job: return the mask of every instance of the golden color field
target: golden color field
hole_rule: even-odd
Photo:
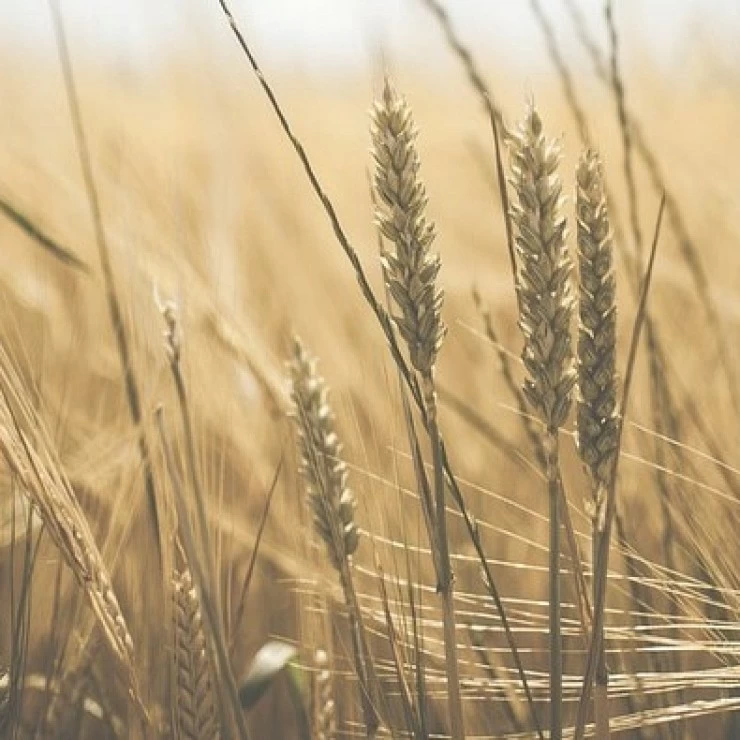
[[[445,539],[454,575],[455,659],[451,664],[437,540],[428,533],[420,497],[438,481],[434,434],[428,434],[323,207],[254,74],[224,22],[223,54],[183,49],[148,76],[100,63],[72,45],[73,73],[110,273],[106,276],[62,74],[55,57],[7,51],[0,65],[0,608],[0,725],[9,737],[370,737],[375,713],[380,737],[462,737],[449,695],[460,694],[465,737],[546,737],[553,721],[549,579],[548,472],[536,455],[544,439],[559,439],[558,469],[580,553],[577,568],[566,532],[560,536],[563,736],[575,727],[592,624],[592,487],[575,445],[577,394],[563,426],[548,436],[536,411],[516,396],[527,374],[489,117],[454,50],[432,77],[421,63],[389,63],[389,76],[413,112],[428,221],[435,223],[445,337],[432,371],[439,432],[466,507],[467,523],[448,489]],[[620,60],[628,120],[620,126],[605,41],[599,78],[586,52],[564,62],[609,189],[617,293],[616,386],[620,400],[636,318],[642,326],[621,442],[604,622],[611,734],[647,738],[738,738],[740,579],[740,461],[736,442],[740,428],[740,161],[735,140],[740,123],[739,75],[713,76],[710,58],[688,58],[684,70],[664,69],[632,49]],[[330,202],[381,306],[387,301],[374,205],[369,109],[384,96],[383,72],[319,76],[266,67],[264,73]],[[560,138],[565,238],[578,294],[576,164],[585,146],[561,74],[549,67],[531,76],[493,54],[476,59],[507,130],[501,130],[505,175],[513,180],[510,136],[533,100],[548,138]],[[329,478],[340,454],[357,507],[347,515],[360,536],[337,570],[312,519],[333,516],[330,504],[309,504],[311,462],[296,430],[295,335],[318,361],[342,450],[330,445]],[[484,553],[531,691],[529,703],[480,562]],[[645,312],[637,308],[663,192],[666,200]],[[135,425],[112,313],[116,305],[142,422]],[[625,178],[625,130],[636,195],[631,205]],[[589,701],[586,732],[605,737]],[[428,473],[414,467],[414,438]],[[572,350],[577,351],[577,308],[572,315]],[[582,570],[586,606],[575,585]],[[404,359],[408,347],[394,328]]]

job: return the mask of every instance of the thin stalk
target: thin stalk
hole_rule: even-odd
[[[549,505],[549,649],[550,697],[550,740],[562,740],[562,663],[561,602],[560,565],[560,490],[558,428],[548,428],[545,440],[546,464],[546,471]]]
[[[500,370],[505,382],[516,402],[519,419],[536,458],[539,472],[546,470],[546,458],[542,436],[536,423],[528,412],[524,395],[514,378],[510,358],[502,347],[492,321],[489,309],[484,304],[478,290],[473,288],[473,300],[482,320],[486,336],[496,349],[500,364]],[[565,528],[566,539],[573,570],[573,583],[576,596],[582,635],[587,647],[590,636],[592,617],[592,607],[583,568],[583,559],[569,511],[568,500],[562,478],[558,472],[561,497],[560,515]],[[498,433],[488,424],[482,425],[482,419],[476,415],[472,409],[465,408],[464,419],[473,425],[497,445]],[[440,390],[440,396],[446,401],[450,400],[449,394],[443,394]],[[455,403],[456,410],[461,411],[460,403]],[[517,457],[517,462],[522,462],[521,458]]]
[[[343,559],[339,570],[340,580],[346,603],[350,625],[350,631],[356,672],[360,683],[361,700],[366,729],[366,737],[371,740],[376,736],[380,723],[375,704],[378,694],[378,679],[374,669],[366,637],[360,609],[348,561]]]
[[[19,227],[26,235],[50,253],[56,259],[62,263],[89,275],[92,271],[87,264],[73,252],[62,245],[44,231],[27,215],[23,213],[14,205],[4,198],[0,197],[0,212]]]
[[[233,630],[230,641],[230,647],[233,651],[239,628],[245,612],[247,596],[257,561],[257,556],[259,552],[271,505],[283,465],[283,456],[281,455],[268,490],[260,521],[257,530],[247,570],[237,602],[237,610],[233,625]]]
[[[78,155],[90,209],[104,282],[107,302],[123,373],[126,393],[131,419],[138,432],[138,447],[143,466],[149,514],[160,561],[162,556],[158,508],[149,448],[143,424],[140,396],[123,319],[123,313],[117,291],[109,248],[103,222],[101,209],[79,102],[65,30],[58,0],[48,0],[71,118]]]
[[[606,740],[610,735],[608,696],[608,674],[605,657],[604,633],[603,628],[599,640],[600,644],[598,649],[594,691],[594,711],[595,737],[599,740]],[[599,529],[598,521],[594,518],[592,530],[593,563],[597,560],[602,534]],[[593,579],[593,597],[596,598],[596,580]]]
[[[196,514],[200,535],[201,554],[205,562],[210,582],[214,588],[213,597],[218,604],[219,598],[219,581],[216,577],[205,508],[205,498],[197,470],[195,444],[189,402],[178,356],[171,356],[170,365],[181,413],[186,445],[186,456],[188,463],[188,468],[194,495]]]
[[[457,652],[456,635],[456,619],[454,605],[454,577],[451,566],[446,520],[445,485],[441,440],[436,417],[436,401],[434,395],[434,381],[430,374],[423,378],[422,385],[425,392],[430,422],[429,431],[433,460],[436,537],[436,545],[438,552],[438,587],[443,609],[443,623],[448,702],[451,737],[455,740],[463,740],[465,735]]]

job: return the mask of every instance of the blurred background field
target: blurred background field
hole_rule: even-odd
[[[177,418],[154,294],[176,300],[182,318],[184,362],[209,510],[218,543],[227,626],[232,632],[237,675],[266,638],[277,636],[296,642],[306,663],[317,646],[330,650],[337,675],[349,670],[339,610],[327,609],[337,588],[323,552],[312,545],[288,422],[284,364],[295,332],[310,346],[330,387],[358,505],[357,522],[366,533],[357,560],[363,603],[383,633],[374,557],[390,577],[407,577],[403,542],[424,545],[419,507],[400,487],[412,481],[397,380],[384,343],[323,212],[215,3],[93,5],[62,2],[102,212],[152,440],[154,408],[162,402],[171,421]],[[634,706],[615,695],[615,716],[657,707],[668,718],[671,705],[725,699],[740,685],[735,624],[740,606],[738,519],[740,409],[733,407],[740,337],[740,161],[735,140],[740,124],[740,12],[730,3],[616,3],[627,103],[677,205],[709,290],[702,295],[671,222],[662,233],[649,305],[668,358],[663,370],[681,436],[655,426],[645,349],[640,356],[621,473],[620,505],[643,591],[640,614],[630,612],[629,587],[622,579],[610,602],[615,650],[657,686],[654,695],[624,679]],[[440,357],[442,424],[453,464],[481,528],[499,588],[511,606],[531,671],[546,671],[545,630],[546,498],[540,479],[515,453],[532,460],[512,398],[471,294],[477,286],[519,379],[520,341],[488,120],[439,27],[420,2],[359,3],[237,3],[236,14],[379,293],[382,284],[369,190],[368,110],[388,70],[413,107],[431,216],[438,226],[448,337]],[[67,106],[44,3],[9,5],[0,19],[0,197],[89,266],[86,271],[62,263],[1,213],[0,332],[37,392],[64,466],[81,495],[139,641],[147,645],[147,559],[153,556],[137,518],[124,513],[144,509],[141,478]],[[573,168],[583,144],[531,4],[449,3],[451,19],[472,49],[507,123],[515,122],[532,96],[551,135],[562,135],[567,213],[572,224]],[[488,674],[464,626],[480,626],[495,662],[509,664],[462,527],[454,521],[450,535],[456,560],[470,729],[485,737],[511,731],[500,697],[517,684],[511,671],[498,684],[475,683]],[[598,79],[562,2],[544,3],[615,197],[626,252],[632,254],[623,171],[623,151],[612,91]],[[46,542],[38,568],[30,665],[42,667],[51,649],[42,628],[51,619],[42,597],[57,573],[54,547]],[[279,683],[249,716],[256,737],[291,737],[287,689]],[[706,720],[643,729],[645,736],[734,737],[730,716],[708,711]],[[284,462],[240,625],[238,597],[273,473]],[[652,235],[660,194],[637,155],[638,211],[646,244]],[[582,473],[571,443],[565,441],[567,486],[576,529],[587,534]],[[636,305],[620,263],[620,368],[624,361]],[[581,646],[572,609],[566,650],[571,702],[577,698]],[[580,2],[592,37],[608,59],[601,6]],[[340,728],[347,736],[356,731],[357,703],[350,691],[339,705]],[[433,603],[434,571],[421,560],[415,573]],[[666,528],[670,528],[673,572],[666,571]],[[157,664],[154,639],[140,669]],[[8,635],[2,630],[0,661],[7,660]],[[611,567],[624,575],[625,560],[615,555]],[[724,670],[715,681],[692,671]],[[502,438],[493,443],[482,419]],[[2,568],[11,573],[4,545]]]

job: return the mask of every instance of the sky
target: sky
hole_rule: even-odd
[[[260,52],[274,62],[310,69],[349,69],[370,64],[379,41],[394,55],[411,55],[420,65],[440,54],[439,31],[418,0],[231,0],[231,6],[250,40]],[[60,3],[71,38],[98,53],[139,67],[154,64],[178,43],[194,41],[216,49],[229,38],[216,0],[51,0]],[[698,34],[709,47],[729,46],[740,34],[740,2],[736,0],[614,0],[617,22],[630,33],[627,37],[660,62],[675,64]],[[527,0],[446,0],[445,4],[461,34],[480,54],[488,47],[505,53],[509,61],[525,65],[545,63],[544,48]],[[52,40],[47,0],[0,0],[0,40],[26,52],[49,50]],[[540,0],[565,45],[576,45],[561,0]],[[603,2],[599,0],[576,0],[596,37],[604,39]]]

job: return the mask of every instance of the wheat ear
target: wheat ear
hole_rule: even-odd
[[[545,139],[542,123],[534,105],[530,104],[525,116],[511,140],[512,182],[516,196],[512,211],[517,256],[519,263],[516,283],[520,311],[519,324],[524,336],[523,360],[527,374],[523,389],[525,396],[545,427],[545,447],[550,515],[549,571],[550,709],[550,738],[560,740],[562,733],[562,645],[560,618],[560,589],[559,566],[560,544],[559,461],[558,432],[569,412],[575,377],[570,329],[573,306],[571,279],[571,262],[567,251],[565,237],[566,224],[560,214],[562,185],[556,171],[561,157],[558,142]]]
[[[206,644],[206,638],[199,599],[189,569],[174,572],[172,582],[174,601],[174,642],[175,688],[173,725],[176,737],[185,740],[214,740],[220,737],[220,731],[213,680]]]
[[[398,310],[392,319],[408,348],[411,364],[421,382],[433,460],[435,501],[433,546],[438,556],[435,560],[439,592],[442,600],[448,701],[451,734],[454,740],[465,737],[456,643],[456,621],[454,607],[454,578],[450,561],[446,521],[445,482],[442,443],[437,417],[437,404],[434,377],[436,360],[446,332],[441,316],[444,297],[436,282],[441,265],[440,255],[429,250],[435,238],[435,227],[425,216],[427,201],[425,186],[419,177],[420,161],[415,143],[417,135],[410,106],[386,79],[381,99],[374,105],[371,131],[375,164],[374,183],[378,199],[376,216],[380,231],[393,248],[382,253],[382,265],[386,286]]]
[[[328,389],[324,380],[317,374],[316,361],[296,337],[289,369],[293,415],[298,433],[298,446],[301,473],[305,481],[315,531],[325,544],[332,565],[339,575],[349,616],[356,674],[359,680],[367,737],[374,737],[380,724],[375,704],[380,697],[378,680],[367,642],[362,616],[352,577],[352,556],[359,545],[359,533],[354,518],[356,503],[353,492],[349,489],[347,468],[341,457],[342,446],[334,429],[334,417],[328,402]]]
[[[577,420],[577,448],[589,475],[591,486],[590,514],[592,519],[592,531],[594,562],[603,531],[606,497],[618,448],[619,428],[616,364],[616,293],[613,266],[613,245],[600,160],[595,152],[588,150],[581,155],[576,172],[576,202],[579,279],[578,383]],[[600,643],[594,700],[597,737],[604,738],[609,736],[609,722],[607,688],[608,681],[602,633]]]
[[[616,365],[616,290],[613,266],[613,246],[599,158],[593,151],[587,151],[581,156],[576,173],[577,185],[576,200],[579,282],[577,444],[579,453],[589,473],[594,493],[591,515],[600,530],[603,517],[603,495],[609,484],[617,449],[619,424]]]
[[[134,662],[134,646],[126,621],[120,607],[107,569],[73,489],[60,463],[47,432],[23,384],[4,347],[0,344],[0,452],[43,522],[49,534],[84,592],[102,630],[106,641],[124,669],[132,696],[141,708]]]

